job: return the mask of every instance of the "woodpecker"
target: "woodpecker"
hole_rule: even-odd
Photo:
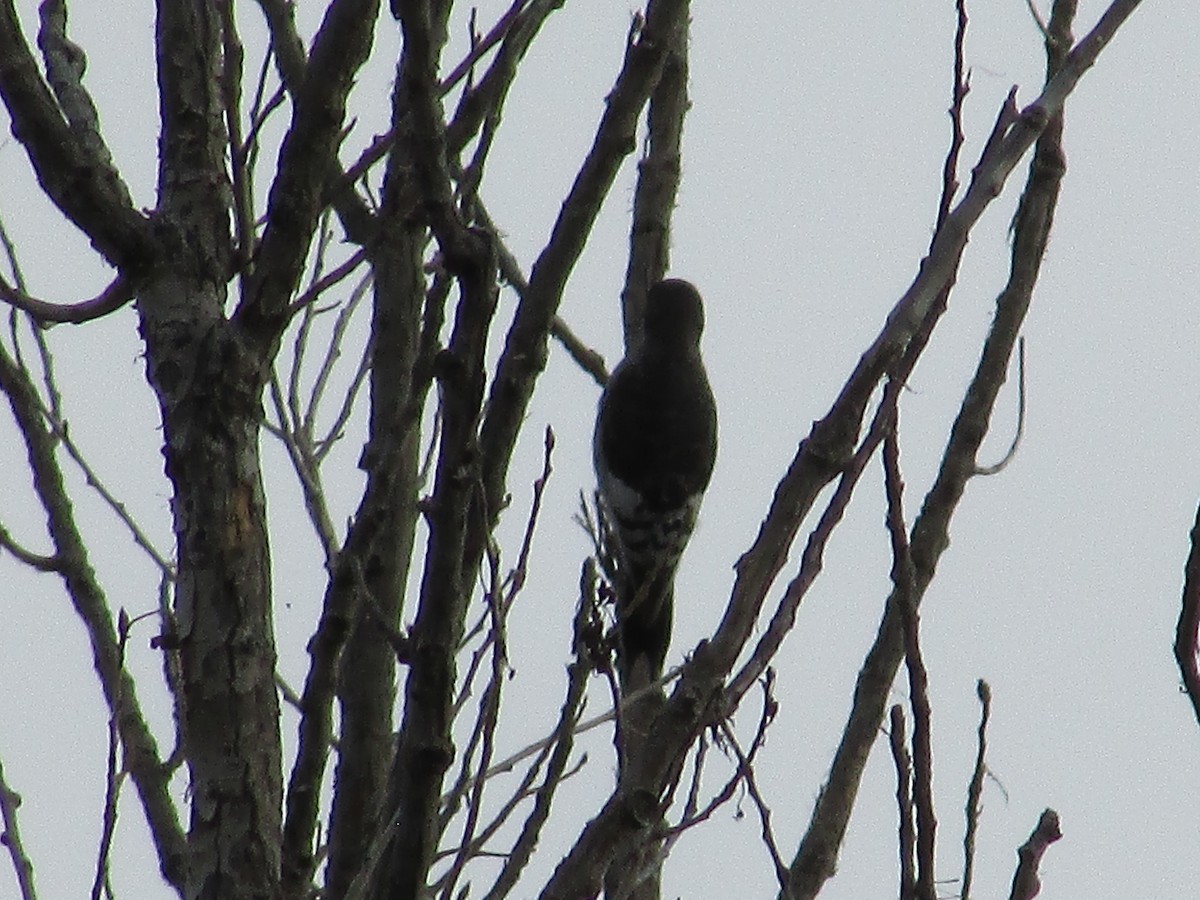
[[[666,279],[648,289],[642,336],[612,373],[600,399],[593,440],[593,459],[604,517],[615,544],[618,653],[618,672],[623,691],[629,692],[661,677],[671,635],[675,570],[695,526],[703,495],[710,481],[717,448],[717,418],[714,400],[700,352],[704,318],[702,299],[693,284],[679,279]]]

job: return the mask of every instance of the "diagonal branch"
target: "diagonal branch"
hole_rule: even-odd
[[[627,47],[624,64],[609,95],[591,147],[564,202],[547,243],[533,267],[506,340],[489,395],[480,441],[484,464],[485,507],[494,514],[501,510],[510,459],[537,381],[547,362],[549,333],[566,284],[623,160],[635,148],[636,128],[642,110],[659,79],[673,43],[672,35],[682,28],[688,14],[687,0],[650,0],[644,26]],[[481,523],[470,532],[468,562],[472,569],[482,552],[484,534],[492,523]]]
[[[915,578],[913,600],[917,604],[933,579],[939,557],[949,545],[949,525],[969,479],[976,474],[978,455],[1028,307],[1044,251],[1065,165],[1061,150],[1062,116],[1060,107],[1039,140],[1014,222],[1012,260],[1009,281],[997,300],[996,314],[976,371],[953,426],[938,475],[912,530],[910,546]],[[792,863],[792,898],[814,898],[835,869],[836,859],[867,759],[883,716],[887,696],[904,653],[902,614],[895,594],[889,599],[879,631],[859,673],[851,713],[806,834]],[[1047,45],[1049,87],[1033,108],[1058,92],[1066,65],[1059,69],[1070,37]],[[1091,63],[1077,55],[1096,51],[1108,41],[1089,36],[1065,59],[1081,72]],[[975,183],[989,178],[986,159],[975,169]],[[1069,36],[1069,22],[1058,16],[1056,33]],[[1101,21],[1105,28],[1112,25],[1109,15],[1122,4],[1115,4]],[[1012,137],[1011,129],[998,145],[1006,144]]]
[[[892,578],[896,597],[903,617],[905,656],[909,677],[909,689],[914,723],[912,742],[912,784],[916,826],[916,852],[917,876],[913,886],[913,900],[936,900],[935,857],[937,823],[933,800],[932,773],[931,707],[928,691],[928,676],[919,642],[919,618],[914,589],[915,576],[903,510],[903,482],[900,469],[898,431],[898,413],[893,413],[897,418],[884,440],[883,455],[887,501],[887,527],[892,544],[893,562]],[[895,403],[897,394],[890,394],[889,401]]]
[[[101,156],[77,135],[40,73],[22,31],[12,0],[0,0],[0,95],[11,117],[13,134],[24,147],[42,188],[68,219],[81,229],[110,264],[120,269],[149,261],[153,241],[146,218],[134,208],[129,190],[110,161]]]
[[[247,283],[235,317],[268,344],[274,343],[287,320],[288,303],[296,286],[324,204],[323,193],[345,120],[347,99],[356,75],[370,52],[380,0],[332,0],[304,68],[298,72],[291,39],[281,44],[276,34],[276,54],[294,99],[292,122],[281,147],[277,174],[269,192],[266,229],[263,233],[256,266]],[[290,9],[285,15],[290,25]]]
[[[102,137],[97,109],[91,96],[82,83],[86,67],[86,56],[82,48],[71,41],[67,36],[68,7],[64,0],[48,0],[39,7],[40,28],[37,42],[42,52],[49,84],[72,132],[85,150],[97,160],[109,166],[113,165],[112,156]]]
[[[988,148],[964,197],[947,218],[915,281],[894,309],[879,337],[864,357],[827,418],[816,425],[780,485],[754,547],[739,561],[737,583],[723,622],[711,641],[698,646],[650,735],[654,753],[645,754],[629,786],[614,793],[582,833],[541,894],[545,898],[575,898],[594,895],[609,860],[646,836],[655,818],[645,816],[645,802],[659,795],[677,776],[687,747],[708,721],[726,714],[720,687],[753,629],[766,591],[782,565],[800,520],[821,488],[839,469],[859,430],[862,415],[880,377],[901,354],[938,295],[952,277],[968,233],[1023,154],[1062,107],[1063,100],[1138,3],[1133,0],[1118,0],[1101,19],[1095,30],[1073,50],[1041,96]],[[960,435],[948,452],[973,458],[996,393],[1028,299],[1019,300],[1030,266],[1021,262],[1011,288],[1002,295],[1002,308],[961,420],[974,439]],[[1047,194],[1056,196],[1057,185],[1048,156],[1062,162],[1052,135],[1031,174],[1032,191],[1045,214]],[[864,668],[871,694],[887,695],[899,656],[893,664]],[[848,748],[859,772],[877,732],[883,705],[863,724],[867,743]],[[889,655],[900,651],[898,624],[890,613],[886,645]],[[825,849],[821,871],[831,871],[840,837]],[[846,819],[854,789],[837,796]],[[1030,252],[1029,242],[1018,239],[1023,257]],[[793,863],[793,890],[797,889],[797,865]],[[922,568],[914,537],[914,561]],[[829,876],[821,874],[814,890]],[[798,891],[795,896],[812,896],[812,892]]]
[[[55,437],[43,427],[40,406],[28,375],[0,348],[0,389],[6,396],[25,443],[36,492],[45,511],[59,569],[76,612],[84,624],[92,649],[93,661],[109,711],[116,720],[125,753],[125,765],[137,787],[159,859],[160,872],[181,893],[187,867],[186,841],[169,790],[170,771],[162,764],[156,744],[140,708],[133,679],[122,669],[118,639],[107,600],[89,561],[86,545],[77,527],[55,452]]]

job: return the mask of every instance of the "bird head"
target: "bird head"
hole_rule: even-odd
[[[686,347],[697,347],[704,327],[704,314],[702,300],[696,288],[690,283],[681,279],[666,279],[655,284],[649,289],[644,320],[644,334],[647,341],[659,344],[682,345]]]

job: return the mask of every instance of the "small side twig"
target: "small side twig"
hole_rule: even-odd
[[[594,564],[589,558],[582,567],[580,585],[581,597],[573,628],[573,646],[574,658],[568,669],[567,695],[549,745],[553,747],[543,780],[535,795],[534,805],[509,853],[501,872],[484,900],[500,900],[511,891],[529,860],[547,819],[558,787],[562,782],[582,710],[587,679],[592,669],[586,636],[596,589],[596,574]]]
[[[6,550],[22,563],[40,572],[63,572],[64,565],[58,556],[38,554],[25,548],[14,539],[6,527],[0,524],[0,549]]]
[[[120,309],[133,299],[133,292],[124,276],[117,276],[106,288],[93,298],[73,303],[61,304],[39,299],[28,294],[0,278],[0,299],[14,307],[27,313],[42,325],[61,323],[78,324],[92,321]]]
[[[1018,340],[1017,354],[1018,358],[1018,416],[1015,433],[1009,448],[1001,459],[995,464],[988,466],[975,466],[974,475],[990,476],[999,473],[1010,463],[1017,453],[1024,433],[1026,412],[1025,339],[1022,335]]]

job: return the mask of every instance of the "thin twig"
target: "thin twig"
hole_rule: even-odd
[[[108,740],[105,776],[105,794],[102,819],[102,827],[90,900],[100,900],[101,894],[109,878],[109,860],[118,817],[118,804],[121,786],[124,780],[124,772],[120,771],[118,754],[120,747],[118,724],[124,702],[123,691],[117,701],[116,708],[109,714],[107,736]],[[117,639],[118,649],[118,665],[124,669],[128,639],[132,623],[125,609],[121,608],[118,615]]]
[[[1025,430],[1026,405],[1025,337],[1021,336],[1018,341],[1017,353],[1018,379],[1018,416],[1015,433],[1009,448],[1001,459],[995,464],[988,466],[975,466],[975,475],[989,476],[1001,472],[1014,458],[1019,448]]]
[[[911,758],[906,745],[904,712],[900,704],[891,706],[888,736],[896,775],[896,795],[898,811],[898,830],[900,873],[899,900],[912,900],[915,895],[913,806],[911,794],[912,772]]]
[[[778,882],[782,890],[786,891],[788,880],[787,866],[780,855],[770,822],[771,812],[764,799],[758,786],[754,773],[752,758],[743,752],[732,729],[727,722],[722,722],[719,727],[737,757],[740,773],[749,794],[754,802],[760,818],[762,840],[770,855]]]
[[[360,248],[346,260],[326,274],[318,278],[301,294],[289,304],[287,314],[290,318],[305,307],[314,302],[326,291],[346,278],[368,259],[368,251],[364,248]]]
[[[979,698],[981,709],[977,741],[977,756],[971,780],[969,785],[966,806],[966,828],[964,838],[964,866],[962,883],[961,900],[969,900],[973,879],[976,842],[980,817],[982,812],[981,799],[984,779],[987,771],[986,762],[986,736],[991,704],[991,688],[985,680],[981,679],[977,683],[977,694]]]
[[[77,324],[93,321],[120,309],[133,299],[133,294],[128,281],[122,276],[118,276],[97,296],[87,300],[66,304],[55,303],[34,297],[7,283],[4,279],[0,277],[0,299],[29,314],[40,324],[70,323]]]
[[[84,475],[86,482],[97,494],[125,526],[135,543],[155,564],[163,575],[173,580],[175,576],[175,566],[153,544],[148,536],[125,506],[108,488],[87,460],[82,451],[70,436],[68,425],[64,420],[54,418],[50,409],[43,405],[40,396],[38,400],[44,420],[54,435]]]
[[[601,388],[607,383],[608,371],[602,355],[579,338],[560,315],[556,314],[551,318],[550,333],[582,370],[589,374]],[[475,219],[495,236],[501,277],[517,292],[519,298],[523,300],[528,289],[528,282],[518,262],[506,244],[481,199],[477,199],[475,206]]]
[[[895,596],[903,618],[905,653],[913,718],[912,756],[913,770],[913,802],[916,818],[916,849],[917,876],[913,891],[916,900],[936,900],[935,857],[937,823],[934,808],[932,783],[933,765],[932,757],[931,706],[928,693],[928,676],[921,651],[919,638],[920,624],[916,593],[916,579],[903,509],[903,482],[899,465],[898,416],[893,413],[893,426],[885,438],[883,451],[887,504],[887,527],[891,539],[893,558],[892,576]]]
[[[568,668],[567,691],[558,722],[547,746],[552,748],[543,780],[535,795],[534,805],[508,855],[503,867],[484,900],[502,900],[513,888],[532,855],[550,811],[557,790],[563,781],[583,708],[586,683],[592,669],[585,635],[587,630],[590,604],[594,603],[596,576],[594,566],[589,559],[581,568],[580,603],[574,620],[572,644],[574,659]]]

